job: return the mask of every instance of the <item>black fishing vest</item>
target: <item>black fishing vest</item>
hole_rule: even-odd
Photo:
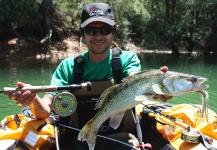
[[[120,58],[121,50],[116,47],[112,48],[112,56],[111,65],[114,76],[113,76],[116,81],[117,84],[121,82],[122,78],[122,67]],[[74,79],[73,83],[76,84],[80,84],[82,82],[82,78],[84,73],[84,65],[85,61],[82,55],[78,55],[80,56],[75,57],[74,62],[74,67],[73,71],[74,75]]]
[[[94,110],[97,101],[104,90],[112,86],[117,83],[120,83],[122,79],[122,67],[120,57],[121,51],[117,48],[116,47],[112,49],[112,56],[111,65],[113,73],[113,79],[107,79],[100,81],[90,81],[92,84],[92,90],[90,91],[77,91],[73,92],[78,102],[77,110],[76,113],[78,120],[78,127],[81,128],[86,124],[86,122],[90,120],[96,114],[97,110]],[[85,70],[84,69],[84,65],[85,61],[82,55],[78,56],[74,59],[74,82],[75,84],[79,84],[84,81],[82,79]],[[100,127],[99,132],[99,134],[104,135],[106,135],[116,133],[121,131],[123,127],[123,123],[121,123],[119,127],[115,130],[109,126],[109,120],[108,120]],[[73,119],[72,117],[71,120]]]

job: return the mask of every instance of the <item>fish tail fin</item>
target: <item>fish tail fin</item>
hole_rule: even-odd
[[[82,141],[86,141],[88,145],[89,149],[90,150],[94,150],[96,140],[97,132],[98,131],[93,131],[91,128],[91,124],[92,120],[90,120],[90,122],[89,120],[81,130],[79,133],[78,138],[78,140],[84,142]]]

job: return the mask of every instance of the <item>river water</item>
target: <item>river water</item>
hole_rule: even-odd
[[[209,56],[195,56],[183,54],[179,56],[174,56],[170,54],[146,53],[141,53],[143,54],[138,54],[141,61],[142,66],[142,70],[151,69],[158,69],[162,66],[168,66],[169,70],[173,71],[180,72],[202,76],[208,78],[208,82],[209,88],[206,90],[209,94],[209,108],[217,112],[217,78],[217,61],[215,57]],[[5,87],[15,87],[17,81],[21,81],[36,86],[49,85],[51,77],[55,69],[61,60],[62,59],[32,59],[18,60],[1,60],[0,67],[0,91]],[[17,113],[21,110],[21,107],[16,106],[14,102],[8,99],[8,97],[3,94],[0,94],[0,119],[4,118],[5,116],[10,115]],[[180,103],[198,104],[202,103],[199,93],[195,93],[189,95],[183,96],[175,97],[168,103],[182,104]],[[39,93],[40,97],[45,93]]]

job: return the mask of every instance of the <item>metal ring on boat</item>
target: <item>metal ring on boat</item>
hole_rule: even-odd
[[[74,95],[68,92],[62,92],[60,93],[59,93],[54,97],[52,105],[53,109],[55,112],[56,113],[61,116],[65,117],[71,115],[76,110],[77,106],[77,101]]]

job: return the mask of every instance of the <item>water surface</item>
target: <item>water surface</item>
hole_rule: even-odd
[[[217,113],[217,102],[216,104],[217,96],[217,62],[215,57],[207,56],[199,56],[195,57],[187,55],[174,56],[170,54],[150,54],[144,53],[146,54],[140,54],[139,57],[141,61],[142,66],[142,70],[151,69],[158,69],[162,66],[168,66],[169,70],[202,76],[208,78],[207,84],[209,84],[208,92],[210,96],[209,101],[209,107]],[[17,81],[21,81],[33,85],[38,86],[49,85],[51,77],[55,69],[61,60],[51,59],[27,59],[22,61],[8,60],[1,60],[0,67],[0,89],[3,89],[5,87],[15,87]],[[0,94],[0,119],[4,118],[5,116],[10,115],[17,113],[21,110],[21,107],[16,106],[14,102],[8,99],[8,97],[3,94]],[[202,104],[199,92],[194,94],[184,96],[174,97],[172,101],[168,102],[178,104],[184,103],[195,104]],[[45,93],[41,93],[39,95],[41,96]]]

